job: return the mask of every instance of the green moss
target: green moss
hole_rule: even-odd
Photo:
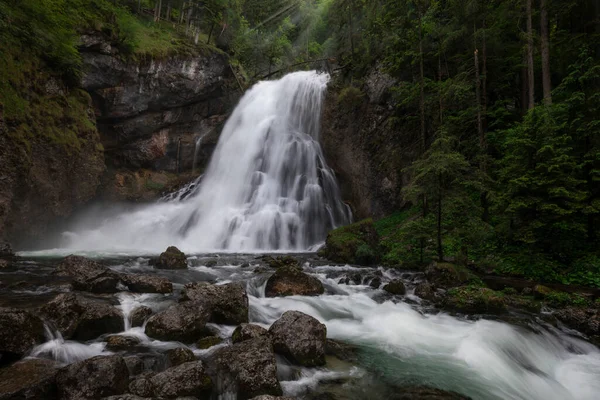
[[[153,180],[147,180],[145,183],[145,187],[150,190],[159,191],[164,190],[165,188],[165,184],[160,183],[152,181]]]
[[[378,243],[378,237],[372,219],[366,219],[353,224],[342,227],[329,232],[326,242],[325,250],[321,253],[326,257],[333,261],[343,263],[354,263],[362,265],[369,265],[378,261],[377,249]]]
[[[455,311],[469,313],[482,313],[487,312],[498,313],[506,311],[506,301],[503,293],[494,291],[488,288],[484,288],[475,286],[464,286],[453,288],[448,291],[448,296],[445,302],[445,307]]]

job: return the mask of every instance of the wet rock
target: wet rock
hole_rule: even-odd
[[[406,289],[404,284],[401,280],[397,279],[396,279],[385,285],[383,288],[386,292],[396,295],[403,295],[406,293]]]
[[[187,260],[186,255],[182,252],[175,246],[169,246],[165,252],[161,253],[158,259],[155,263],[155,267],[161,269],[187,269]]]
[[[309,367],[316,366],[321,366],[325,364],[325,351],[326,335],[327,331],[325,325],[309,315],[296,311],[287,311],[270,327],[269,331],[275,351],[287,357],[294,362],[300,365]]]
[[[106,333],[117,333],[123,331],[124,326],[122,313],[117,309],[109,304],[96,300],[87,299],[73,293],[64,293],[58,295],[52,300],[40,309],[40,313],[44,319],[50,322],[53,329],[59,330],[65,339],[72,339],[84,341],[92,339]]]
[[[235,344],[243,341],[260,337],[268,335],[268,330],[258,325],[252,324],[241,324],[236,328],[232,334],[232,342]]]
[[[22,400],[51,399],[56,397],[56,389],[55,378],[59,368],[59,364],[53,361],[42,359],[32,359],[22,361],[0,370],[0,399],[17,399]]]
[[[191,361],[168,369],[153,376],[152,380],[153,386],[153,395],[160,398],[176,398],[186,396],[204,396],[210,393],[212,386],[211,378],[206,374],[202,361]]]
[[[291,256],[274,257],[270,256],[266,256],[262,259],[272,268],[278,269],[282,267],[300,267],[298,260]]]
[[[415,289],[414,294],[422,299],[429,300],[431,300],[430,301],[434,299],[435,293],[433,286],[427,282],[423,282],[416,285]]]
[[[209,320],[211,314],[209,309],[202,303],[190,301],[181,303],[170,306],[169,308],[150,317],[146,324],[145,331],[148,336],[156,339],[170,341],[180,341],[184,343],[192,343],[200,338],[210,334],[206,328],[206,324]]]
[[[210,312],[210,322],[222,324],[236,325],[241,323],[248,322],[248,297],[243,285],[239,283],[230,283],[223,285],[211,285],[204,282],[185,284],[182,294],[182,301],[191,301],[203,304]]]
[[[381,278],[377,276],[374,276],[370,281],[369,286],[374,289],[378,289],[381,285]]]
[[[152,309],[146,306],[141,306],[136,308],[130,313],[129,318],[132,327],[143,326],[144,323],[153,313]]]
[[[180,348],[171,349],[165,352],[165,356],[166,355],[169,362],[170,366],[175,366],[180,365],[184,363],[197,360],[194,354],[190,349],[182,347],[178,347]]]
[[[105,267],[94,261],[84,257],[71,255],[63,259],[56,269],[54,273],[59,276],[69,276],[72,280],[72,284],[74,289],[83,291],[87,291],[95,293],[114,293],[118,291],[117,285],[120,283],[119,274]]]
[[[8,308],[0,308],[0,364],[13,360],[21,357],[33,347],[45,341],[44,328],[42,320],[30,312],[23,310]]]
[[[249,400],[294,400],[293,398],[284,396],[279,396],[265,395],[261,395],[259,396],[253,397],[253,398]]]
[[[328,339],[326,340],[325,351],[326,355],[335,357],[341,360],[351,362],[355,362],[357,359],[357,348],[353,346],[337,340]]]
[[[122,394],[127,391],[129,382],[129,372],[126,364],[123,358],[119,356],[113,355],[111,356],[97,356],[65,367],[58,372],[56,379],[59,397],[60,399],[71,400],[95,399],[108,396]]]
[[[200,339],[196,344],[196,345],[198,349],[207,349],[211,347],[215,346],[223,342],[223,339],[217,336],[211,336]]]
[[[139,374],[143,372],[145,368],[144,362],[140,357],[136,356],[128,356],[123,358],[126,364],[130,374],[130,376],[134,376]]]
[[[593,308],[568,307],[555,311],[554,316],[566,325],[587,335],[597,338],[600,334],[600,310]]]
[[[9,261],[4,259],[0,259],[0,270],[9,268],[10,266],[10,265]]]
[[[132,394],[121,394],[123,395],[118,395],[106,397],[102,398],[102,400],[149,400],[148,398],[142,397]]]
[[[126,350],[136,346],[140,344],[140,339],[136,337],[123,335],[116,335],[108,337],[107,342],[106,348],[112,351],[117,351]]]
[[[173,285],[167,278],[158,276],[130,274],[121,274],[120,277],[125,286],[132,292],[139,293],[162,293],[160,294],[171,293],[173,290]]]
[[[128,388],[130,392],[138,396],[147,397],[152,397],[154,389],[153,382],[154,372],[145,372],[137,377],[130,383]]]
[[[11,245],[7,242],[0,242],[0,258],[13,258],[15,255]]]
[[[393,400],[467,400],[471,399],[454,392],[445,391],[433,388],[418,386],[420,387],[406,387],[398,388],[395,395],[389,398]]]
[[[473,274],[464,267],[448,263],[435,262],[428,266],[425,272],[426,277],[430,283],[431,283],[436,287],[449,288],[462,285],[477,279]]]
[[[506,311],[506,302],[502,293],[486,288],[473,287],[469,286],[465,286],[448,290],[447,296],[443,302],[443,308],[463,313],[502,313]]]
[[[299,268],[286,266],[278,269],[267,281],[265,292],[266,297],[290,296],[294,295],[313,296],[319,295],[324,293],[324,288],[322,283],[316,278],[305,273]]]
[[[236,393],[238,399],[243,400],[260,395],[281,395],[282,391],[277,376],[277,370],[276,361],[272,345],[268,338],[262,337],[248,340],[217,350],[211,359],[211,363],[215,365],[219,383],[218,391]]]

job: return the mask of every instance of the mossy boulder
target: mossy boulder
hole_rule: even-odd
[[[372,219],[367,219],[356,223],[339,228],[329,232],[326,241],[325,247],[318,254],[334,262],[363,265],[371,265],[376,264],[379,260],[378,247],[379,249],[379,238]]]
[[[387,284],[383,287],[383,290],[394,295],[403,295],[406,293],[406,289],[404,284],[401,280],[397,279],[396,279]]]
[[[446,297],[443,302],[443,307],[448,310],[465,313],[502,313],[506,311],[506,300],[503,293],[494,291],[488,288],[472,286],[463,286],[450,289]]]
[[[163,269],[187,269],[187,260],[186,255],[182,252],[175,246],[169,246],[165,252],[161,253],[158,259],[155,263],[156,268]]]
[[[429,282],[433,284],[436,287],[448,288],[455,287],[467,284],[479,286],[483,286],[483,285],[480,279],[466,268],[462,266],[454,264],[442,262],[435,262],[427,267],[425,274]]]

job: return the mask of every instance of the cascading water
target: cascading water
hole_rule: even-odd
[[[326,164],[318,142],[322,103],[329,76],[312,71],[291,73],[277,81],[261,81],[246,93],[226,123],[206,173],[198,187],[192,188],[194,192],[106,219],[97,227],[68,233],[68,248],[72,250],[112,251],[125,250],[157,252],[174,243],[185,251],[223,250],[228,251],[283,250],[304,250],[324,240],[327,230],[349,222],[351,218],[349,209],[341,200],[335,177]]]

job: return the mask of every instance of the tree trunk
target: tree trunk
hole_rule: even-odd
[[[442,180],[441,175],[438,178],[438,199],[437,222],[437,246],[438,260],[443,262],[444,258],[442,242],[442,186],[441,182]]]
[[[214,29],[215,24],[214,20],[211,25],[211,26],[208,37],[207,42],[208,45],[210,42],[211,37]]]
[[[166,13],[165,18],[168,22],[169,21],[171,20],[172,0],[168,0]]]
[[[484,16],[483,20],[482,31],[483,35],[482,42],[482,87],[483,105],[482,103],[483,111],[483,125],[484,135],[487,130],[487,75],[487,56],[486,33],[486,19]]]
[[[527,112],[528,104],[528,98],[527,94],[528,90],[527,85],[527,53],[524,48],[522,56],[523,57],[522,64],[520,80],[521,86],[521,91],[520,102],[522,114],[524,114]]]
[[[485,152],[486,144],[486,140],[483,129],[481,111],[481,98],[479,66],[478,51],[476,48],[474,52],[475,76],[476,105],[477,111],[477,128],[481,153]]]
[[[533,39],[532,16],[532,4],[533,0],[526,0],[527,26],[527,64],[528,68],[527,72],[528,92],[528,109],[533,109],[535,105],[534,94],[534,72],[533,49]]]
[[[442,85],[442,77],[441,56],[441,49],[440,47],[438,54],[438,77],[439,89],[438,93],[439,97],[439,111],[440,125],[443,124],[443,106]]]
[[[550,59],[549,50],[548,14],[547,7],[547,0],[540,0],[540,23],[541,45],[542,67],[543,97],[546,105],[552,105],[551,88]]]
[[[180,25],[183,24],[185,12],[186,2],[185,0],[182,3],[180,10],[179,19],[179,23]]]
[[[138,0],[138,6],[137,11],[139,15],[141,12],[141,0]]]
[[[421,11],[419,8],[419,15],[418,19],[419,27],[419,52],[420,74],[419,80],[420,94],[420,111],[421,147],[421,151],[423,154],[426,150],[426,143],[425,120],[425,111],[424,78],[424,65],[423,54],[422,31],[422,18]]]
[[[353,32],[354,32],[352,15],[353,11],[353,1],[351,0],[349,2],[349,30],[350,30],[349,34],[351,49],[351,55],[354,55],[355,50],[354,45]]]

